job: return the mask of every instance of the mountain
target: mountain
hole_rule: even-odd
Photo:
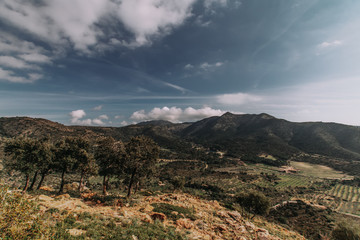
[[[64,136],[86,136],[94,140],[97,136],[110,136],[123,141],[127,141],[134,135],[145,135],[152,138],[168,153],[168,157],[181,156],[185,158],[198,156],[199,150],[208,151],[221,151],[232,157],[242,157],[249,155],[270,154],[276,158],[286,160],[300,155],[302,160],[317,161],[338,168],[345,164],[350,170],[355,166],[357,172],[360,165],[360,128],[358,127],[334,123],[312,122],[296,123],[276,118],[265,113],[259,114],[239,114],[226,113],[221,116],[211,117],[192,123],[173,123],[166,121],[151,121],[119,128],[111,127],[67,126],[49,120],[24,117],[0,118],[0,137],[11,137],[22,135],[33,137],[43,137],[48,135],[57,138]],[[309,160],[305,156],[311,156]],[[314,154],[318,155],[315,160]]]

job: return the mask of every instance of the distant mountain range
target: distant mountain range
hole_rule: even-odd
[[[296,123],[276,118],[267,114],[237,114],[227,113],[221,116],[211,117],[192,123],[173,123],[166,121],[150,121],[124,127],[101,127],[79,126],[66,126],[49,120],[25,117],[0,118],[0,137],[13,137],[21,135],[32,137],[43,137],[48,135],[57,138],[64,136],[86,136],[93,140],[98,136],[111,136],[124,142],[136,135],[145,135],[154,139],[164,150],[175,153],[189,152],[190,148],[202,149],[213,152],[219,151],[224,152],[231,157],[241,157],[249,154],[253,155],[268,154],[280,159],[288,159],[297,156],[316,156],[318,162],[335,164],[338,168],[344,162],[351,168],[356,167],[356,172],[360,170],[360,149],[360,128],[358,127],[334,123],[312,122]]]

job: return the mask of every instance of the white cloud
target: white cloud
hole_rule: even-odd
[[[220,67],[225,63],[223,62],[218,62],[211,64],[207,63],[209,62],[206,62],[202,63],[199,67],[204,70],[206,71],[214,69],[218,67]]]
[[[117,14],[124,24],[127,29],[135,35],[135,42],[131,43],[134,46],[142,46],[151,43],[151,37],[165,35],[169,33],[171,29],[182,24],[191,14],[191,7],[195,0],[184,0],[180,1],[176,0],[124,0],[118,5]]]
[[[0,67],[0,80],[4,81],[8,81],[14,83],[31,83],[43,77],[42,76],[41,74],[34,73],[26,74],[24,76],[20,76],[15,73],[15,72],[7,70],[5,70]]]
[[[233,94],[225,94],[217,96],[217,101],[222,104],[229,105],[243,105],[252,102],[257,102],[262,100],[263,99],[259,96],[254,95],[245,93],[237,93]]]
[[[164,86],[165,85],[169,87],[177,90],[183,93],[186,93],[188,90],[184,88],[174,84],[164,82]]]
[[[223,7],[227,6],[228,2],[228,0],[204,0],[204,5],[206,8],[210,8],[211,6],[216,4],[219,5],[223,6]]]
[[[38,67],[37,66],[28,64],[24,61],[20,59],[10,56],[0,56],[0,66],[3,66],[11,68],[22,69],[38,69]]]
[[[70,113],[70,116],[74,119],[79,119],[84,117],[85,115],[86,117],[86,114],[84,110],[80,109],[81,110],[75,110]]]
[[[103,105],[100,105],[95,107],[94,106],[93,110],[98,111],[100,111],[102,109]]]
[[[196,109],[189,107],[183,110],[183,109],[175,107],[168,108],[167,106],[162,108],[155,108],[150,111],[147,114],[144,110],[140,110],[133,113],[130,119],[137,121],[158,120],[167,120],[173,122],[179,122],[194,121],[202,119],[207,117],[214,116],[219,116],[225,113],[224,111],[217,109],[213,109],[209,107],[204,107],[200,109]]]
[[[184,66],[184,69],[189,70],[194,68],[194,66],[192,64],[188,64]]]
[[[115,119],[120,119],[124,117],[121,115],[117,115],[116,114]]]
[[[100,0],[76,0],[44,1],[39,4],[38,2],[22,0],[4,0],[0,2],[0,18],[18,28],[37,36],[41,39],[49,42],[53,44],[71,46],[82,52],[89,53],[91,47],[99,44],[99,38],[106,37],[104,32],[98,27],[102,24],[110,24],[117,21],[121,21],[124,25],[126,29],[134,35],[134,39],[129,41],[122,38],[123,34],[119,34],[111,37],[108,43],[116,45],[121,44],[130,47],[136,47],[151,44],[153,37],[161,37],[170,33],[172,29],[182,24],[188,17],[192,16],[192,6],[198,0],[184,0],[180,1],[176,0]],[[108,19],[114,18],[111,22]]]
[[[105,125],[105,124],[101,119],[97,118],[96,118],[92,120],[92,123],[98,125]]]
[[[104,114],[105,115],[100,115],[98,118],[100,119],[107,120],[110,118],[108,116]]]
[[[103,125],[107,124],[102,120],[107,120],[110,118],[106,115],[101,115],[98,117],[94,119],[82,119],[86,116],[86,112],[84,110],[80,109],[79,110],[75,110],[69,113],[70,117],[71,115],[71,120],[69,121],[73,124],[82,125]]]
[[[75,110],[69,113],[69,114],[71,117],[71,122],[72,124],[83,125],[90,125],[92,124],[92,120],[90,119],[81,119],[83,118],[87,115],[86,114],[84,110],[80,109],[81,110]]]
[[[335,47],[339,46],[343,44],[343,42],[339,40],[335,40],[331,42],[329,42],[325,41],[318,45],[318,48],[323,49],[331,47]]]
[[[28,62],[41,63],[50,63],[53,61],[47,56],[42,54],[36,53],[32,53],[30,54],[23,54],[19,56],[19,57]]]
[[[119,123],[123,126],[129,125],[129,123],[125,121],[121,121],[123,122]]]

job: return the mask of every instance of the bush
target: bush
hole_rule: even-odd
[[[344,223],[340,223],[332,232],[331,237],[332,235],[332,239],[337,240],[360,240],[360,238],[359,234],[357,230],[349,226]]]
[[[38,212],[36,205],[31,202],[27,201],[20,193],[13,193],[9,191],[7,187],[0,185],[0,239],[9,239],[30,238],[34,239],[43,238],[47,236],[48,232],[44,224],[40,218]]]
[[[255,214],[263,215],[267,213],[269,209],[270,205],[269,199],[263,194],[259,192],[253,191],[251,191],[247,193],[240,193],[236,198],[236,202],[238,203],[245,209],[249,212]]]
[[[175,190],[183,190],[184,186],[186,181],[185,178],[180,176],[177,176],[175,177],[170,181],[173,186]]]

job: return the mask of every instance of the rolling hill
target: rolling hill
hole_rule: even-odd
[[[269,154],[278,159],[287,159],[313,161],[331,166],[340,170],[356,172],[360,172],[360,127],[332,123],[314,122],[296,123],[276,118],[267,114],[244,114],[240,115],[228,113],[221,116],[208,118],[192,123],[173,123],[166,121],[150,121],[124,127],[105,127],[69,126],[43,119],[24,117],[0,118],[0,136],[4,138],[14,137],[19,135],[40,138],[46,136],[57,138],[64,136],[86,136],[93,140],[98,136],[111,136],[118,140],[127,141],[134,135],[145,135],[151,137],[164,149],[176,155],[187,153],[190,158],[196,148],[206,152],[222,151],[231,157],[241,157],[247,154],[255,155],[264,154]]]

